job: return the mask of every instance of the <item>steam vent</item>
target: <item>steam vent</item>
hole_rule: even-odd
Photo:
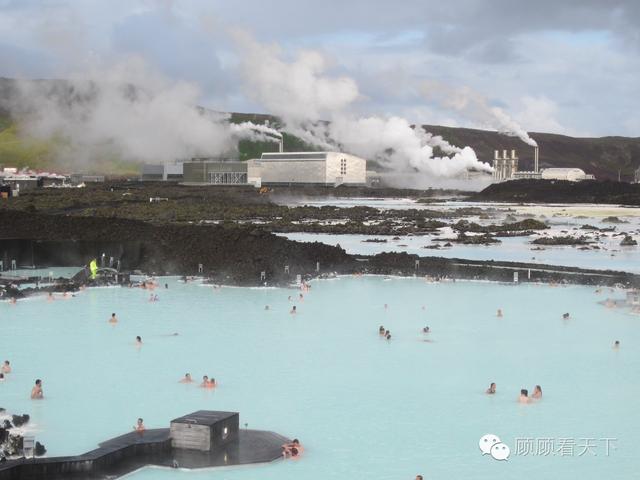
[[[170,421],[170,428],[152,429],[140,433],[131,432],[99,444],[99,448],[78,456],[42,458],[21,458],[0,464],[0,480],[91,479],[113,479],[149,465],[171,468],[195,469],[271,462],[281,457],[281,446],[291,440],[274,432],[239,428],[239,413],[201,410]]]

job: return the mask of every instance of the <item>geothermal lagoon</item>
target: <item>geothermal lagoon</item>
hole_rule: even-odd
[[[310,292],[278,288],[213,288],[198,281],[184,283],[174,277],[158,278],[158,302],[148,302],[149,292],[138,288],[89,288],[72,297],[32,297],[17,304],[0,303],[0,351],[10,358],[15,371],[0,386],[5,409],[32,415],[27,430],[48,447],[48,456],[80,454],[108,438],[130,431],[137,417],[143,417],[147,428],[166,427],[170,419],[198,409],[239,411],[241,427],[273,430],[302,440],[306,450],[300,461],[279,461],[268,465],[195,471],[146,468],[127,476],[132,479],[242,479],[411,478],[417,470],[430,478],[513,478],[552,474],[557,478],[599,479],[611,475],[628,479],[637,471],[638,417],[634,400],[640,395],[639,317],[626,307],[608,308],[601,304],[608,298],[624,299],[624,291],[577,286],[520,285],[473,282],[429,282],[422,278],[346,277],[312,281]],[[481,454],[477,441],[485,434],[496,434],[512,451],[507,462]],[[544,390],[543,400],[526,406],[516,402],[521,387],[531,390],[538,383]],[[556,453],[524,452],[522,444],[528,441],[552,443]],[[34,378],[43,378],[45,401],[32,402],[28,395]],[[200,389],[196,384],[204,374],[220,382],[215,390]],[[380,324],[391,330],[391,341],[377,335]],[[197,382],[189,385],[177,383],[189,371]],[[497,393],[491,396],[484,393],[490,382],[497,382]],[[113,311],[120,320],[115,326],[106,322]],[[134,345],[136,334],[144,339],[141,348]],[[622,341],[619,350],[611,348],[615,340]],[[596,445],[582,453],[586,441]],[[288,313],[295,304],[299,313]]]

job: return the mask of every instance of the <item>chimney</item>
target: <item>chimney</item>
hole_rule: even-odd
[[[511,159],[513,160],[517,159],[516,152],[515,148],[514,150],[513,148],[511,151]]]
[[[504,149],[506,150],[503,150],[503,157],[505,160],[509,158],[508,155],[508,150]]]
[[[537,174],[539,171],[539,149],[537,145],[534,150],[534,170]]]
[[[284,149],[284,141],[282,137],[281,138],[279,144],[279,153],[283,153]]]
[[[495,160],[499,160],[500,158],[500,154],[499,150],[494,150],[494,158]]]

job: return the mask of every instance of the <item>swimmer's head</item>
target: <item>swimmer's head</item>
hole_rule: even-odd
[[[142,424],[143,423],[143,419],[142,418],[138,418],[137,422],[138,424]]]
[[[36,387],[37,386],[41,386],[42,385],[42,381],[41,379],[37,379],[35,382]]]
[[[536,385],[535,387],[535,391],[541,393],[542,393],[542,390],[540,385]]]
[[[9,364],[10,366],[10,363],[7,359],[6,361],[5,359],[4,364],[8,366]]]
[[[526,389],[521,389],[520,394],[522,396],[528,397],[528,390]]]
[[[139,343],[143,342],[142,341],[141,336],[136,336],[136,341]]]
[[[299,445],[299,441],[296,437],[295,439],[293,439],[292,443],[296,445]]]
[[[496,387],[496,383],[494,382],[493,382],[490,384],[490,388],[493,389],[497,388]]]
[[[297,448],[296,447],[292,447],[291,450],[291,455],[293,456],[297,456],[299,452]]]
[[[209,376],[205,375],[202,377],[203,381],[208,381],[208,377]]]
[[[620,341],[616,340],[614,343],[615,346],[619,346],[620,345]],[[7,363],[9,362],[4,362]]]
[[[190,373],[185,373],[185,378],[189,378],[190,380],[191,376]]]

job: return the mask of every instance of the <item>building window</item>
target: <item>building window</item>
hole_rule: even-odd
[[[237,172],[209,172],[209,183],[214,184],[221,184],[225,185],[230,184],[247,184],[247,173]]]
[[[347,173],[347,160],[343,158],[340,162],[340,171],[341,175],[346,175]]]

